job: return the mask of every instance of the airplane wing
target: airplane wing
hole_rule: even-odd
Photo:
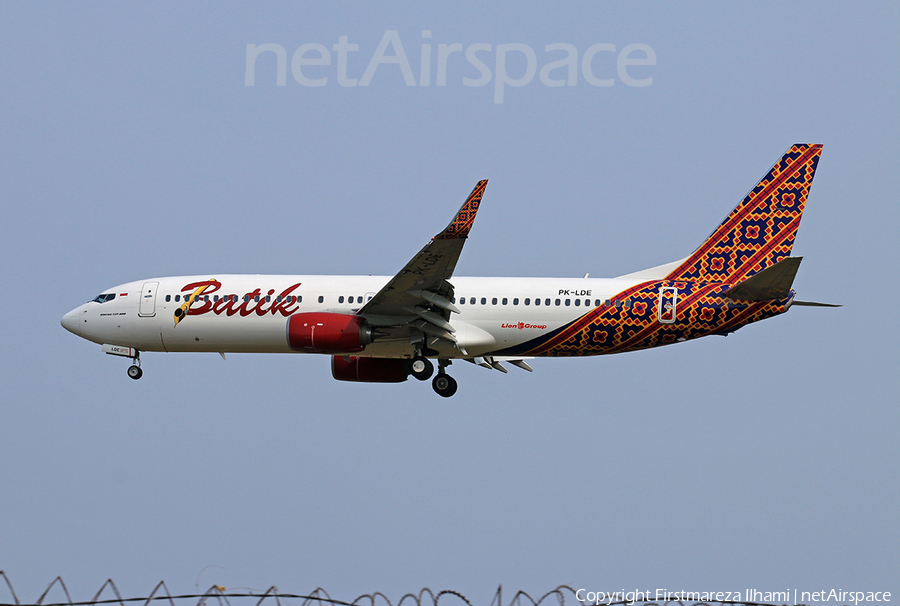
[[[427,244],[370,300],[357,312],[377,325],[388,326],[408,323],[430,335],[456,341],[452,336],[453,329],[447,321],[450,312],[459,313],[452,303],[453,287],[449,282],[466,239],[472,226],[488,180],[481,180],[475,187],[450,224]]]

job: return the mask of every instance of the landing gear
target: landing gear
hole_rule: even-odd
[[[421,381],[424,381],[431,377],[434,371],[434,367],[431,361],[421,355],[416,355],[410,362],[410,373],[415,378]]]
[[[136,349],[132,351],[136,354],[132,358],[133,364],[127,369],[127,373],[128,377],[134,380],[137,380],[141,378],[143,373],[140,364],[140,352]]]
[[[457,382],[450,376],[442,372],[441,372],[432,380],[432,386],[435,392],[439,395],[446,398],[453,396],[456,392],[458,387]]]

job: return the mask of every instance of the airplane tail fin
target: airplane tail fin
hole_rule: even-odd
[[[821,144],[795,144],[790,148],[693,254],[665,277],[669,280],[689,280],[737,283],[774,266],[789,257],[822,149]]]

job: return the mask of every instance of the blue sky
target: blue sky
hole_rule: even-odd
[[[7,318],[0,343],[0,563],[23,600],[33,600],[60,574],[76,598],[88,598],[111,576],[125,595],[145,595],[162,578],[177,592],[212,585],[303,592],[320,585],[343,600],[376,590],[395,597],[428,585],[489,602],[498,584],[541,594],[562,583],[603,591],[637,587],[702,590],[838,588],[898,592],[898,330],[890,306],[897,297],[898,7],[766,2],[750,5],[634,3],[387,3],[145,4],[0,4],[0,30],[6,43],[0,64],[0,172],[4,217],[0,226]],[[61,329],[60,316],[112,285],[153,276],[226,273],[393,274],[450,219],[478,179],[490,179],[479,217],[457,267],[458,276],[615,276],[678,259],[690,253],[793,142],[824,143],[825,147],[793,253],[805,258],[795,283],[800,298],[845,304],[840,310],[801,308],[728,336],[613,357],[534,361],[535,372],[494,373],[469,365],[454,365],[460,393],[444,401],[418,381],[390,387],[336,383],[325,357],[147,354],[141,382],[126,378],[125,363]],[[290,58],[305,43],[333,49],[343,35],[360,49],[347,55],[348,78],[361,79],[381,39],[396,30],[417,83],[408,87],[398,64],[379,65],[368,86],[340,86],[337,64],[300,66],[301,74],[328,79],[324,87],[301,86],[288,65],[285,86],[278,86],[273,52],[258,57],[254,86],[245,86],[247,45],[278,44]],[[535,52],[535,76],[496,103],[497,45],[522,44]],[[460,52],[448,58],[446,86],[436,86],[438,44],[491,45],[480,57],[492,76],[485,86],[465,86],[481,74]],[[580,65],[575,86],[546,87],[539,71],[565,54],[544,51],[551,43],[573,45]],[[653,80],[649,86],[628,86],[617,71],[617,55],[630,43],[651,47],[656,64],[627,67],[630,77]],[[592,86],[580,68],[583,54],[596,43],[616,47],[596,52],[590,72],[613,86]],[[511,50],[505,68],[513,80],[527,73],[526,53]],[[431,85],[420,86],[422,43],[432,45]]]

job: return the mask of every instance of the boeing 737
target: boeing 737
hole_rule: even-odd
[[[102,346],[105,353],[132,359],[127,376],[139,380],[141,352],[219,352],[308,353],[331,355],[332,376],[339,381],[402,382],[410,376],[423,381],[433,377],[433,390],[446,398],[457,392],[457,383],[446,371],[453,361],[462,360],[507,373],[506,363],[530,372],[529,359],[547,356],[588,356],[632,351],[690,340],[709,335],[727,335],[745,325],[786,312],[794,305],[830,306],[796,300],[792,284],[802,258],[789,256],[823,146],[794,144],[693,253],[681,260],[610,279],[454,277],[454,270],[488,183],[480,180],[450,224],[423,247],[396,276],[246,275],[210,275],[152,278],[115,286],[66,314],[60,322],[66,330]]]

